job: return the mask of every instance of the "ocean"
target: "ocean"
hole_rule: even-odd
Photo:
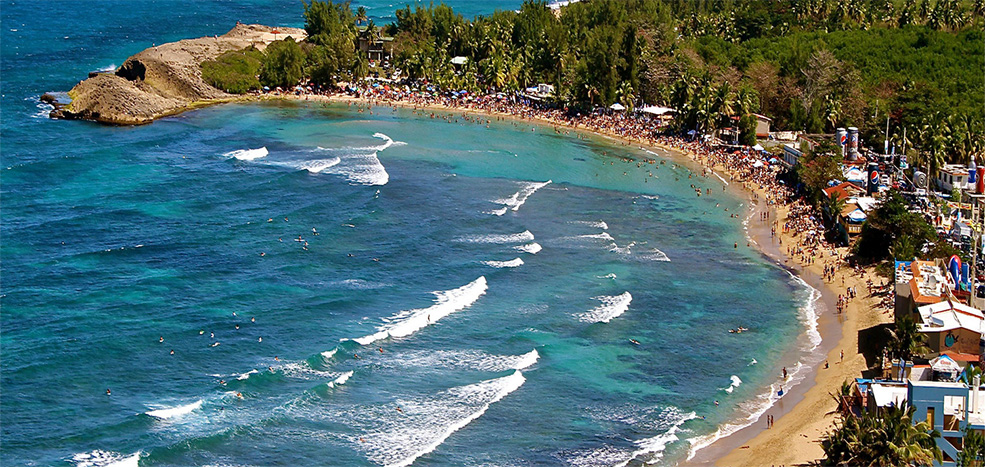
[[[99,1],[3,2],[0,120],[0,254],[2,261],[0,312],[0,461],[4,465],[518,465],[675,465],[693,449],[741,425],[774,398],[781,366],[792,368],[817,342],[810,329],[816,292],[745,245],[744,200],[724,192],[720,180],[695,175],[670,159],[593,136],[557,133],[550,127],[510,121],[465,119],[458,115],[301,102],[216,105],[134,128],[49,120],[37,97],[47,91],[66,91],[90,71],[117,67],[126,57],[156,43],[226,32],[237,20],[300,27],[300,7],[295,1]],[[519,6],[518,1],[447,1],[468,16]],[[395,3],[364,2],[380,24],[390,19]],[[692,186],[715,193],[697,197]],[[738,325],[752,331],[729,334]]]

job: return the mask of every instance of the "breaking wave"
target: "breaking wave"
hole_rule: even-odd
[[[169,408],[164,408],[145,412],[146,415],[159,419],[168,419],[190,413],[195,410],[199,409],[203,405],[203,400],[198,400],[198,401],[185,405]]]
[[[352,340],[362,345],[367,345],[373,342],[390,337],[406,337],[423,328],[435,323],[442,318],[458,311],[464,310],[476,302],[488,289],[487,281],[484,276],[464,286],[451,290],[433,292],[436,296],[435,304],[427,308],[403,311],[385,320],[388,323],[380,327],[376,333]]]
[[[246,161],[251,161],[265,157],[269,154],[266,147],[262,147],[257,149],[245,149],[228,152],[223,155],[226,157]]]
[[[531,195],[553,181],[549,180],[545,182],[523,182],[521,189],[508,198],[495,200],[494,203],[504,205],[504,207],[516,212],[527,200]],[[493,211],[499,216],[498,211]]]
[[[592,297],[596,300],[600,300],[601,304],[590,311],[579,315],[579,320],[583,322],[594,323],[607,323],[612,319],[619,316],[627,311],[632,300],[632,296],[629,292],[625,292],[616,296],[606,296]]]
[[[496,268],[514,268],[522,266],[524,263],[521,258],[517,258],[507,261],[482,261],[482,263],[488,266]]]

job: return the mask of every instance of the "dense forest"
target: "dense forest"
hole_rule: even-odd
[[[353,12],[349,3],[317,2],[303,5],[308,40],[301,44],[273,44],[254,66],[261,85],[293,85],[306,76],[313,84],[327,85],[360,79],[371,69],[367,59],[353,45],[358,36],[393,36],[393,64],[409,78],[452,90],[511,91],[542,83],[554,84],[557,105],[582,108],[621,103],[630,108],[644,103],[664,105],[678,109],[677,129],[713,130],[729,123],[728,117],[757,111],[774,119],[774,129],[827,133],[838,127],[858,126],[865,140],[881,141],[888,117],[892,143],[909,149],[910,162],[938,167],[948,161],[965,162],[985,149],[985,19],[985,0],[585,0],[555,11],[542,1],[527,0],[518,11],[502,11],[468,20],[444,4],[421,4],[396,10],[396,21],[380,28],[367,19],[363,8]],[[450,63],[456,55],[468,58],[464,66]],[[243,61],[257,59],[242,51]]]

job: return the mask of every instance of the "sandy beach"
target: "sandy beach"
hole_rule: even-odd
[[[892,321],[891,315],[879,311],[877,299],[861,293],[839,313],[836,307],[838,296],[850,287],[866,291],[866,278],[876,277],[870,268],[863,277],[852,268],[842,265],[827,282],[823,280],[824,264],[846,256],[848,252],[846,247],[834,249],[837,259],[827,250],[814,257],[814,264],[804,264],[798,255],[788,255],[785,248],[799,242],[795,232],[778,228],[774,237],[770,234],[772,222],[777,219],[781,227],[790,212],[789,205],[765,203],[769,196],[767,189],[754,183],[736,179],[726,166],[716,165],[706,158],[689,151],[624,136],[614,132],[598,130],[538,116],[522,117],[507,113],[480,109],[451,107],[441,104],[424,105],[401,101],[368,99],[344,95],[282,95],[268,98],[306,101],[343,103],[366,106],[368,111],[400,107],[477,116],[481,115],[552,126],[559,132],[561,128],[607,137],[623,145],[630,145],[669,156],[671,160],[698,170],[709,169],[725,180],[733,179],[727,189],[749,201],[747,238],[767,258],[796,275],[820,292],[818,327],[822,342],[807,359],[814,364],[799,384],[785,389],[788,393],[758,417],[745,422],[748,426],[737,429],[699,449],[684,465],[746,466],[753,465],[806,465],[823,457],[819,439],[832,428],[837,418],[835,401],[830,394],[838,391],[843,382],[859,376],[866,367],[865,357],[859,352],[858,339],[859,331]],[[766,414],[774,417],[774,427],[767,429]],[[769,210],[769,222],[760,221],[760,214]]]

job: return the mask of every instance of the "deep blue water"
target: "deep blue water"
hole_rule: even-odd
[[[142,465],[524,465],[617,465],[635,458],[671,465],[687,454],[689,444],[756,409],[780,365],[793,365],[805,331],[798,314],[808,292],[744,244],[740,201],[721,192],[721,185],[668,162],[636,167],[642,151],[525,124],[432,118],[401,110],[293,103],[226,105],[191,112],[136,128],[47,120],[39,94],[67,90],[91,70],[115,65],[153,43],[226,32],[238,21],[300,26],[297,2],[100,1],[4,2],[2,6],[0,193],[2,280],[0,352],[0,461],[4,465],[108,465],[121,460]],[[518,6],[519,1],[448,2],[469,16]],[[385,2],[366,2],[380,23],[394,7]],[[718,192],[696,198],[691,184]],[[754,329],[739,336],[726,331],[740,324]],[[734,375],[744,383],[726,393]]]

